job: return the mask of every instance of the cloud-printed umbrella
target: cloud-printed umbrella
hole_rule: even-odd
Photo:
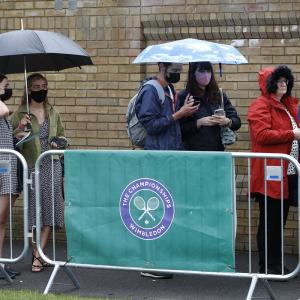
[[[247,59],[233,46],[189,38],[171,42],[149,46],[140,53],[133,62],[135,64],[148,63],[165,62],[184,63],[204,61],[208,61],[212,63],[233,64],[243,64],[248,63]]]

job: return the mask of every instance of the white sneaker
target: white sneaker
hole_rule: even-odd
[[[147,277],[155,279],[171,279],[173,276],[173,274],[165,273],[154,273],[144,272],[140,272],[140,275],[143,277]]]

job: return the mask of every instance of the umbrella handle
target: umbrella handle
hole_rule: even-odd
[[[27,132],[31,131],[32,129],[32,127],[30,123],[27,123],[25,126],[24,131]]]
[[[219,88],[221,99],[221,108],[224,109],[224,104],[223,93],[222,88]]]

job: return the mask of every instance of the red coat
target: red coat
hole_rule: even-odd
[[[266,93],[266,80],[275,68],[266,68],[259,73],[259,83],[262,94],[251,103],[248,112],[248,119],[252,144],[251,149],[252,152],[275,153],[290,154],[292,143],[294,136],[290,118],[284,109],[282,103],[275,99],[273,94]],[[270,197],[277,199],[281,199],[281,181],[267,181],[267,192],[265,192],[264,181],[265,174],[264,169],[264,159],[252,159],[251,164],[251,194],[255,193],[266,194]],[[282,101],[299,126],[297,114],[297,106],[298,100],[290,96],[284,98]],[[287,171],[288,161],[283,160],[283,194],[284,199],[288,199],[288,194]],[[267,166],[280,166],[280,159],[269,159],[265,162]]]

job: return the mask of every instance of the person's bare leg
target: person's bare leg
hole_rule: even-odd
[[[35,244],[33,244],[33,252],[34,260],[32,266],[32,271],[35,272],[40,272],[43,268],[43,266],[42,261],[38,252]],[[41,230],[41,249],[44,250],[46,246],[51,230],[51,227],[49,226],[43,226]]]
[[[9,196],[7,195],[4,195],[0,196],[0,256],[2,259],[3,251],[3,246],[5,234],[7,218],[8,218],[9,208]]]
[[[3,251],[3,246],[5,234],[7,220],[9,215],[9,209],[10,199],[9,195],[4,195],[0,196],[0,256],[2,259]],[[11,197],[12,205],[13,206],[16,199],[16,196],[13,196]]]

